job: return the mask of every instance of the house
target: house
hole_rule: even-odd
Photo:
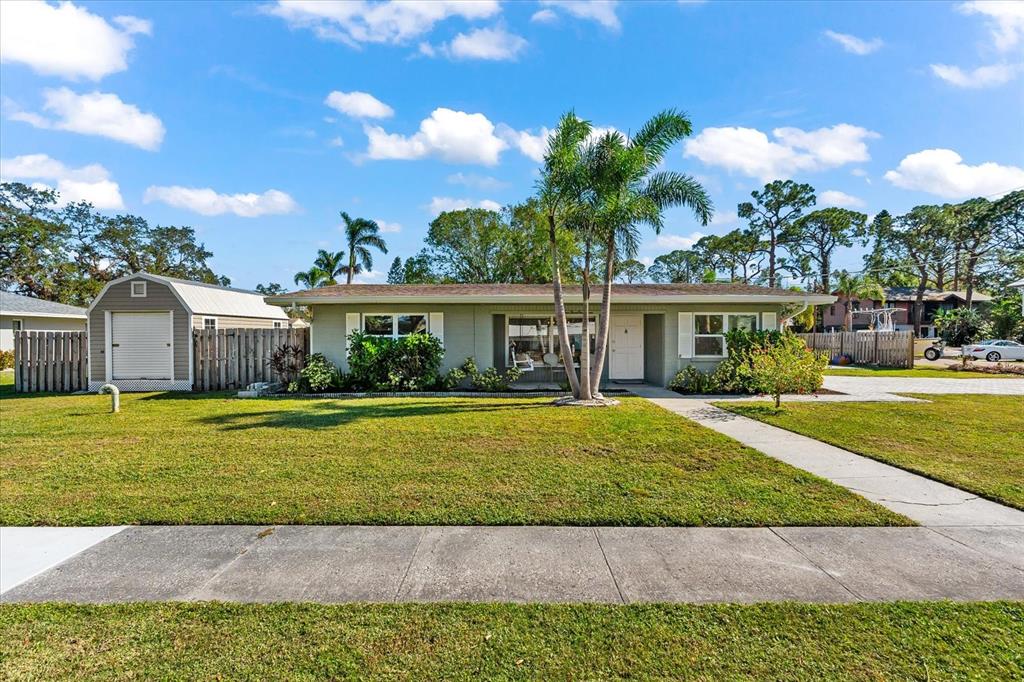
[[[310,351],[322,353],[343,371],[347,370],[347,337],[357,329],[369,334],[396,337],[426,331],[438,337],[445,347],[444,370],[461,365],[467,357],[473,357],[480,369],[518,367],[524,371],[523,382],[564,382],[550,284],[454,284],[410,285],[356,284],[330,286],[267,297],[266,302],[280,306],[307,306],[312,314]],[[793,314],[807,305],[834,303],[834,296],[739,284],[614,284],[609,344],[604,381],[641,381],[664,386],[685,365],[712,370],[726,354],[724,333],[731,329],[779,329],[783,314]],[[572,351],[578,357],[581,344],[582,298],[580,286],[564,287]],[[592,291],[590,318],[596,324],[601,298],[599,286]]]
[[[1024,279],[1011,283],[1008,287],[1021,289],[1022,295],[1022,315],[1024,315]]]
[[[18,331],[84,331],[86,327],[86,309],[69,305],[47,301],[31,297],[0,291],[0,351],[10,351],[14,350],[14,333]]]
[[[884,302],[867,299],[855,299],[850,302],[854,312],[886,307],[896,309],[893,313],[893,321],[897,331],[913,330],[914,326],[913,312],[917,293],[915,287],[889,287],[884,289],[886,297]],[[932,337],[936,335],[933,320],[939,311],[963,307],[966,303],[966,291],[945,291],[929,288],[924,291],[921,337]],[[846,299],[839,296],[835,302],[823,310],[823,328],[828,331],[842,329],[844,321]],[[867,330],[871,321],[871,315],[855,314],[853,318],[853,331]],[[990,296],[974,291],[973,296],[973,303],[985,304],[992,300]]]
[[[89,386],[92,391],[110,382],[123,390],[191,390],[193,382],[192,329],[289,327],[289,317],[281,307],[266,304],[260,293],[139,272],[107,283],[88,309],[89,363]]]

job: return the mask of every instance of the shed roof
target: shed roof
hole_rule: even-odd
[[[262,294],[253,291],[192,281],[144,272],[138,272],[115,281],[119,282],[141,277],[149,280],[166,284],[176,293],[184,304],[194,314],[213,315],[270,319],[286,321],[289,317],[282,308],[267,304]]]
[[[57,317],[81,319],[86,319],[86,309],[69,305],[3,291],[0,291],[0,312],[6,315],[19,315],[45,317]]]

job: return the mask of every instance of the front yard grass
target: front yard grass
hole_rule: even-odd
[[[124,394],[121,413],[110,414],[108,396],[7,397],[0,400],[0,525],[211,524],[428,524],[677,525],[742,526],[779,525],[908,525],[912,522],[831,483],[777,461],[638,398],[624,398],[620,407],[609,409],[555,408],[548,399],[434,398],[376,399],[235,399],[226,395]]]
[[[973,603],[924,602],[835,605],[788,604],[732,605],[559,605],[447,604],[365,605],[162,603],[85,606],[51,604],[0,607],[0,678],[7,679],[410,679],[667,679],[904,680],[949,679],[1010,680],[1024,677],[1024,605],[1015,602]]]
[[[784,403],[780,411],[765,403],[717,403],[721,407],[941,481],[999,502],[1024,510],[1024,397],[987,395],[913,395],[931,401],[927,403]]]

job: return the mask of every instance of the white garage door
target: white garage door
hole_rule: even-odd
[[[171,317],[170,312],[153,312],[133,313],[111,313],[111,370],[113,379],[172,379]]]

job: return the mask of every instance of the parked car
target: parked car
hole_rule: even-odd
[[[983,359],[993,362],[1004,360],[1024,360],[1024,344],[1009,340],[986,340],[978,343],[965,345],[962,352],[964,356],[976,359]]]

